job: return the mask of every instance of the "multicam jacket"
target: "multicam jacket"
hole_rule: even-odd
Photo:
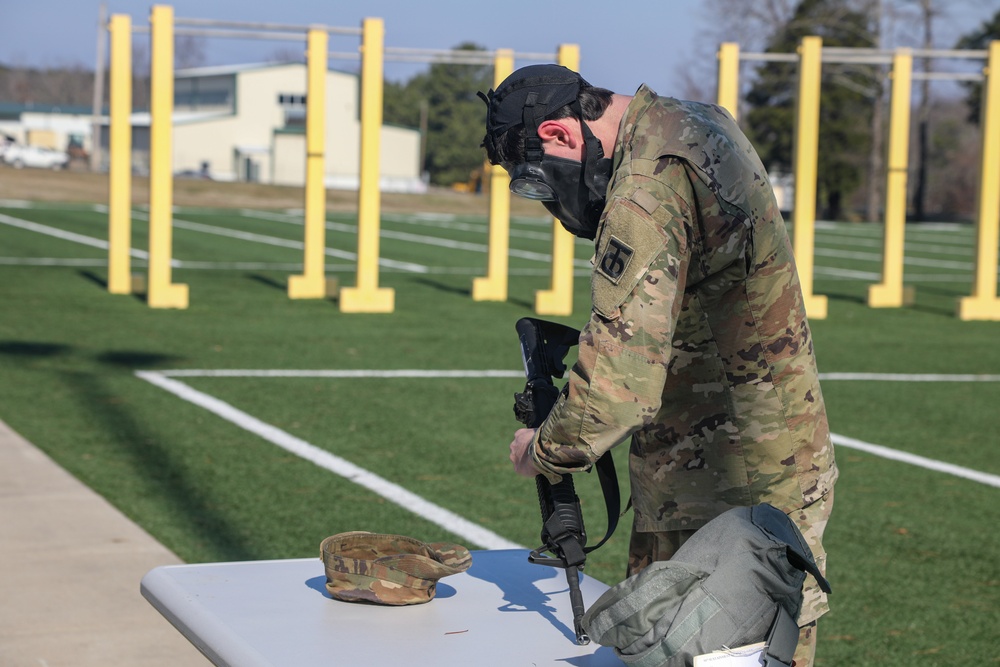
[[[588,468],[600,455],[631,436],[630,469],[636,531],[650,532],[695,529],[731,507],[767,502],[787,512],[809,505],[832,489],[837,474],[811,338],[789,239],[762,163],[732,117],[721,107],[660,97],[643,85],[630,102],[621,123],[613,157],[613,175],[597,237],[592,280],[593,312],[581,335],[578,357],[562,395],[536,436],[532,453],[537,468],[550,475]]]

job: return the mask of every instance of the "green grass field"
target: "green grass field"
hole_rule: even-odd
[[[368,488],[354,483],[253,432],[262,423],[286,443],[305,443],[363,469],[503,541],[534,548],[540,525],[533,484],[512,474],[506,452],[513,431],[512,394],[523,385],[514,321],[531,313],[535,290],[548,288],[549,223],[541,219],[514,219],[509,302],[474,303],[469,296],[472,278],[485,272],[486,220],[477,216],[385,214],[383,221],[381,285],[397,291],[394,314],[341,314],[332,300],[290,301],[285,292],[287,277],[301,271],[301,217],[293,212],[185,209],[175,212],[174,280],[190,286],[190,308],[180,311],[150,310],[141,298],[106,293],[106,214],[91,206],[0,203],[0,417],[189,562],[314,556],[323,537],[346,530],[396,531],[426,540],[451,539],[475,548],[490,547],[444,527]],[[954,304],[972,285],[973,232],[970,226],[911,226],[907,231],[907,282],[917,287],[917,303],[904,309],[873,310],[863,305],[868,284],[879,280],[882,229],[877,224],[822,224],[817,229],[815,292],[829,296],[829,318],[811,322],[833,431],[840,436],[961,468],[976,479],[842,445],[834,514],[827,533],[832,613],[821,622],[818,665],[976,665],[1000,663],[1000,417],[1000,323],[959,322]],[[355,218],[349,214],[330,214],[328,272],[346,286],[354,283]],[[588,560],[587,573],[611,584],[623,575],[629,517],[615,537]],[[579,243],[574,316],[557,320],[579,328],[589,313],[588,246]],[[603,534],[603,507],[595,477],[578,480],[591,535]],[[374,371],[477,371],[466,377],[407,377]],[[137,210],[133,246],[146,250],[144,214]],[[210,409],[212,398],[230,407],[228,418]],[[296,374],[236,373],[244,370],[300,371]],[[841,373],[866,373],[862,378],[842,379]]]

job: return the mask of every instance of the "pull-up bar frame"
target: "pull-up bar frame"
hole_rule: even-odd
[[[911,81],[916,80],[985,80],[983,115],[982,161],[977,222],[976,274],[973,295],[960,300],[958,310],[959,319],[1000,319],[1000,302],[997,298],[997,246],[1000,241],[1000,69],[1000,42],[993,41],[988,50],[967,50],[901,49],[894,51],[823,46],[817,37],[803,38],[797,54],[759,53],[740,53],[737,43],[722,44],[719,50],[718,103],[736,116],[738,112],[739,61],[799,62],[799,85],[796,128],[794,230],[795,253],[809,316],[815,318],[826,317],[826,298],[812,294],[814,263],[815,192],[818,131],[819,78],[821,62],[844,64],[892,64],[892,83],[889,158],[886,179],[885,227],[882,283],[870,286],[868,300],[870,307],[897,307],[913,301],[913,290],[902,285],[906,201],[906,185]],[[983,73],[912,72],[912,58],[988,60]]]

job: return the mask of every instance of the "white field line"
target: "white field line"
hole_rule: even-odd
[[[814,253],[818,256],[851,259],[876,263],[882,263],[882,254],[839,250],[821,247],[816,247]],[[928,259],[916,257],[904,257],[904,265],[951,269],[972,271],[974,267],[972,262],[964,262]]]
[[[336,370],[234,369],[176,369],[153,372],[137,370],[136,375],[188,400],[194,402],[283,447],[280,443],[214,409],[188,397],[196,395],[215,402],[255,422],[295,440],[293,436],[242,413],[231,406],[169,378],[174,377],[303,377],[344,378],[492,378],[523,377],[523,371],[501,370],[423,370],[419,369],[381,370],[364,369]],[[834,433],[830,437],[836,445],[861,450],[877,456],[960,477],[1000,488],[1000,476],[990,474],[855,439]],[[952,374],[835,373],[820,373],[820,381],[891,381],[914,382],[1000,382],[1000,375]],[[183,395],[171,387],[173,382],[187,393]],[[457,534],[464,535],[449,527],[434,521]],[[332,471],[350,479],[354,479],[336,470]]]
[[[431,236],[392,231],[382,228],[379,237],[413,243],[466,251],[484,254],[488,252],[488,245],[484,244],[457,241]],[[262,212],[244,211],[248,217],[302,226],[301,218]],[[509,256],[527,260],[551,263],[553,257],[549,254],[513,249],[508,249]],[[332,230],[352,234],[357,234],[357,225],[327,221],[326,228]],[[590,268],[590,262],[586,260],[574,260],[574,266]],[[551,239],[551,235],[547,235],[544,240]]]
[[[352,369],[339,369],[333,370],[313,369],[175,369],[158,371],[160,375],[167,377],[288,377],[335,378],[339,379],[354,378],[499,378],[513,377],[524,378],[524,372],[519,370],[432,370],[412,369],[390,370]]]
[[[934,471],[953,475],[991,486],[1000,488],[1000,476],[982,472],[878,445],[865,442],[837,434],[831,434],[831,439],[836,446],[841,446],[858,450],[880,457],[906,463]]]
[[[58,258],[32,258],[10,257],[0,257],[0,265],[11,266],[44,266],[89,267],[106,267],[108,263],[106,259]]]
[[[947,247],[940,244],[928,242],[911,242],[907,241],[904,245],[904,250],[913,253],[919,253],[960,256],[967,258],[973,257],[975,251],[971,246],[955,247]],[[817,235],[817,239],[823,238],[821,245],[834,245],[873,248],[883,249],[884,243],[881,239],[848,237],[826,233],[826,234]]]
[[[881,280],[881,273],[860,271],[817,265],[814,269],[814,273],[832,279],[877,282]],[[907,273],[906,278],[906,284],[960,282],[969,283],[972,279],[969,274],[927,274]]]
[[[880,273],[868,272],[816,265],[813,273],[836,278],[851,280],[858,280],[872,282],[878,281],[882,278]]]
[[[304,249],[304,242],[242,231],[173,218],[173,226],[182,229],[259,243],[301,250]],[[421,274],[429,272],[428,266],[407,262],[399,262],[380,257],[379,262],[380,266]],[[325,255],[353,261],[357,260],[357,254],[330,248],[325,248]]]
[[[109,243],[104,240],[71,232],[41,224],[12,217],[0,213],[0,223],[73,242],[80,244],[107,250]],[[145,251],[130,249],[130,256],[142,259],[148,259],[148,255]]]
[[[935,244],[946,245],[969,246],[975,245],[976,241],[972,227],[951,223],[922,223],[918,225],[908,225],[905,230],[905,237],[911,239],[919,237],[926,241],[932,239]],[[853,223],[834,223],[819,221],[816,225],[816,229],[819,234],[825,234],[882,239],[884,235],[884,225],[880,224],[870,225],[860,225]]]
[[[472,543],[487,549],[523,549],[524,547],[512,542],[369,471],[258,419],[216,398],[192,388],[182,382],[165,377],[162,373],[150,371],[135,371],[138,377],[183,399],[205,409],[293,454],[374,492],[382,497]]]
[[[833,372],[835,373],[819,373],[820,381],[886,381],[909,382],[1000,382],[1000,375],[978,374],[910,374],[888,373]]]
[[[409,216],[401,214],[385,214],[382,219],[397,224],[428,227],[483,234],[487,234],[489,229],[488,223],[477,223],[459,222],[453,217],[431,218],[416,214]],[[521,230],[511,227],[509,233],[511,237],[542,241],[551,241],[551,233],[538,232]]]

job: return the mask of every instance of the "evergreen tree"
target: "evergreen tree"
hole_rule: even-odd
[[[492,85],[492,66],[442,63],[430,65],[428,72],[419,74],[403,84],[386,84],[384,121],[413,127],[420,126],[420,105],[425,102],[427,110],[426,153],[423,169],[429,172],[432,183],[442,185],[468,181],[472,172],[482,167],[485,156],[480,146],[484,134],[486,111],[485,104],[477,96],[477,91],[487,91]],[[459,50],[482,51],[482,47],[469,43],[464,43],[455,48]]]
[[[818,198],[821,216],[831,219],[841,219],[845,214],[845,204],[863,181],[870,135],[874,73],[870,66],[826,64],[822,67],[819,137],[818,173]],[[747,131],[768,169],[788,172],[792,169],[797,87],[797,65],[793,63],[766,63],[758,69],[756,82],[746,97],[751,110],[746,116]],[[793,54],[804,36],[820,36],[824,47],[873,47],[875,38],[871,30],[872,21],[863,11],[851,8],[844,0],[801,0],[793,16],[769,41],[767,51]]]
[[[990,41],[1000,39],[1000,10],[998,10],[992,18],[982,24],[978,29],[963,36],[957,43],[955,48],[960,49],[978,50],[987,49]],[[982,84],[978,82],[963,82],[963,86],[967,89],[966,103],[969,111],[968,116],[969,121],[978,124],[981,119],[982,95]]]

